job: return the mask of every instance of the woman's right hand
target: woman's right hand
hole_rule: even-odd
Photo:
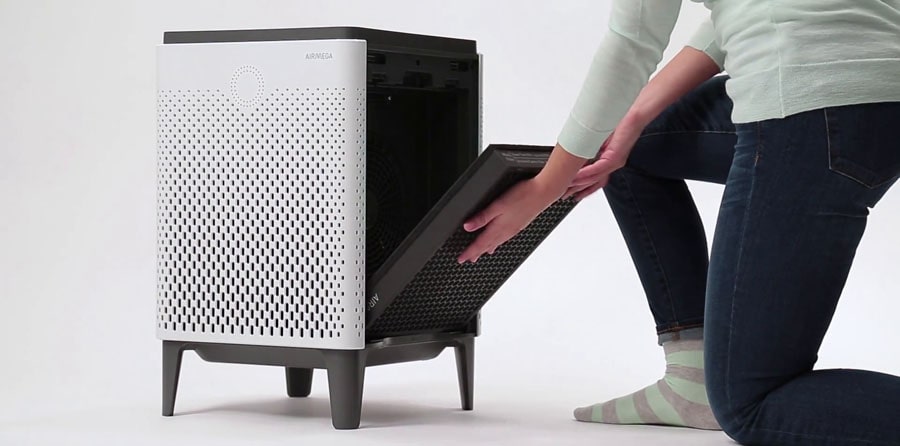
[[[601,147],[598,157],[594,162],[581,168],[563,196],[573,196],[580,201],[606,185],[612,172],[624,166],[631,151],[646,126],[668,106],[722,70],[710,56],[699,50],[686,46],[643,88],[634,103]]]

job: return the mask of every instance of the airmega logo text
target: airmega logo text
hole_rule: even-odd
[[[312,52],[306,54],[305,59],[310,60],[330,60],[334,58],[333,53],[329,52]]]

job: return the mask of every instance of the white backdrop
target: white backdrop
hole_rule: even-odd
[[[130,414],[117,422],[129,425],[139,418],[164,431],[176,425],[159,421],[159,343],[155,338],[155,48],[165,30],[185,30],[349,25],[476,39],[485,59],[484,94],[484,143],[552,144],[575,98],[595,48],[605,30],[610,1],[571,0],[566,2],[390,0],[272,1],[0,0],[0,358],[0,445],[7,434],[19,444],[51,442],[46,432],[65,432],[70,442],[95,443],[97,431],[80,429],[68,416],[77,412]],[[561,429],[586,429],[570,423],[570,408],[630,392],[660,377],[662,365],[651,318],[624,244],[601,193],[594,195],[571,215],[483,310],[483,335],[477,343],[476,411],[466,417],[485,431],[506,439],[518,432],[531,432],[516,440],[538,442],[555,437],[556,425],[540,431],[540,422],[516,424],[516,419],[557,420]],[[820,367],[856,367],[900,374],[897,275],[895,256],[900,236],[900,201],[894,191],[875,209],[834,324],[821,353]],[[186,357],[177,411],[197,411],[193,422],[207,430],[203,411],[230,410],[240,413],[225,430],[240,440],[239,429],[269,425],[275,415],[301,416],[308,408],[278,405],[284,389],[280,369],[206,364],[190,354]],[[458,416],[452,353],[433,361],[369,369],[363,424],[404,424],[427,411],[426,421],[441,424],[442,416]],[[677,51],[707,12],[700,6],[687,1],[666,58]],[[711,235],[721,190],[720,186],[691,184]],[[315,382],[315,422],[304,426],[330,435],[323,374]],[[495,416],[509,429],[492,431],[480,422]],[[199,440],[205,436],[188,428],[192,415],[177,425]],[[273,428],[284,442],[291,438],[283,426]],[[631,431],[606,430],[607,435],[631,435]]]

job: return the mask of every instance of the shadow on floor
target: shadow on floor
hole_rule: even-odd
[[[393,403],[363,400],[361,429],[380,428],[398,426],[423,425],[449,425],[470,424],[474,425],[515,423],[515,419],[478,413],[477,405],[475,411],[464,411],[456,407],[427,406],[411,402]],[[322,420],[330,426],[331,420],[329,399],[320,397],[292,398],[270,398],[208,406],[185,411],[175,410],[175,417],[226,412],[242,413],[286,418],[309,419],[313,418]]]

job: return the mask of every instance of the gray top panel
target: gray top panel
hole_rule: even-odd
[[[404,33],[357,27],[324,27],[320,28],[296,28],[274,29],[192,31],[165,32],[163,44],[272,41],[301,40],[351,39],[366,40],[370,49],[390,51],[405,51],[477,55],[476,41],[470,40]]]

